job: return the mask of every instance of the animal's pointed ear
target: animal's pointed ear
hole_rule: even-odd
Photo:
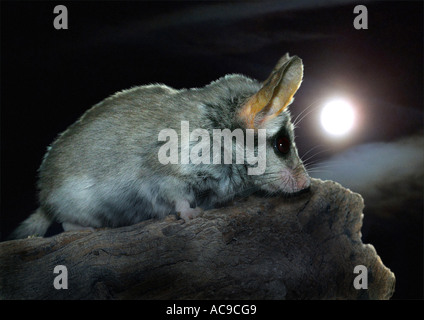
[[[303,64],[301,59],[297,56],[289,57],[287,53],[279,61],[271,74],[263,84],[262,88],[254,95],[247,102],[240,110],[239,115],[241,119],[247,128],[261,128],[265,127],[267,121],[275,117],[283,111],[292,101],[294,95],[298,89],[302,81],[303,75]]]
[[[287,62],[292,58],[289,55],[289,53],[286,53],[285,55],[280,58],[271,73],[272,74],[276,72]]]

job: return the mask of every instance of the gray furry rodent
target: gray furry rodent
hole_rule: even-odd
[[[278,62],[268,79],[263,84],[239,74],[227,75],[202,88],[176,90],[164,85],[151,85],[135,87],[115,94],[94,106],[57,138],[49,148],[39,170],[39,208],[14,231],[10,238],[22,238],[33,235],[43,236],[54,219],[62,224],[65,230],[82,228],[116,227],[133,224],[149,218],[160,218],[172,213],[178,213],[186,221],[194,217],[207,207],[229,200],[239,193],[247,190],[260,189],[270,193],[292,194],[310,188],[310,179],[299,157],[294,141],[293,127],[287,107],[291,102],[303,78],[303,65],[300,58],[286,54]],[[261,175],[248,175],[248,164],[162,164],[158,160],[158,152],[163,143],[158,140],[158,133],[165,128],[179,129],[182,121],[189,121],[190,128],[203,128],[212,134],[212,129],[254,129],[257,135],[258,129],[266,129],[266,164],[265,173]],[[238,143],[233,146],[234,154]]]

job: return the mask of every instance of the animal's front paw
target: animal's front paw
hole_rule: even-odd
[[[188,208],[188,209],[177,212],[178,216],[183,219],[184,219],[185,222],[187,222],[191,219],[193,219],[203,213],[203,209],[199,207],[195,207],[197,208]]]
[[[177,213],[177,214],[180,218],[184,219],[185,222],[187,222],[191,219],[193,219],[203,213],[203,209],[199,207],[192,208],[189,202],[185,200],[181,200],[176,203],[175,209]]]

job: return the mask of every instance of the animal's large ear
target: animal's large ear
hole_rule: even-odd
[[[288,62],[291,58],[287,52],[285,55],[280,58],[271,73],[272,74],[278,71],[284,64]]]
[[[247,128],[265,128],[266,122],[280,114],[292,101],[294,95],[300,86],[303,76],[303,64],[301,59],[296,56],[291,57],[287,54],[279,60],[271,74],[257,93],[250,98],[246,104],[241,107],[239,114],[241,119]]]

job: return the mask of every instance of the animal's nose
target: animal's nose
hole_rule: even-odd
[[[299,190],[303,190],[309,188],[311,183],[310,177],[306,174],[302,175],[301,175],[297,181],[297,187]]]

